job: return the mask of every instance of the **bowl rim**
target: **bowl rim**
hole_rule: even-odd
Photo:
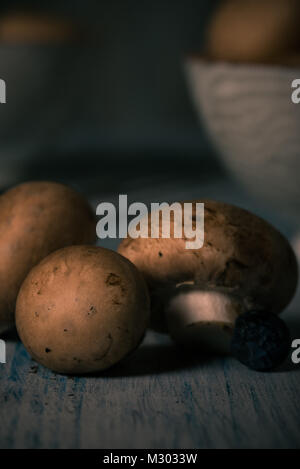
[[[295,64],[280,62],[249,62],[234,61],[215,59],[204,53],[191,52],[185,55],[185,63],[197,64],[197,63],[207,67],[217,66],[250,69],[248,68],[276,70],[275,69],[299,71],[299,77],[300,75],[300,52],[297,56],[299,63]]]

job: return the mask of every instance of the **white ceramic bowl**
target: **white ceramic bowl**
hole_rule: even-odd
[[[197,110],[208,130],[213,142],[227,167],[248,190],[293,220],[296,227],[300,228],[300,105],[293,104],[291,99],[292,91],[291,85],[293,80],[300,77],[300,69],[295,69],[276,66],[267,66],[239,65],[220,63],[208,63],[198,58],[192,58],[187,61],[186,68],[190,87]]]

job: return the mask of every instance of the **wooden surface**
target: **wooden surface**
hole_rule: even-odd
[[[29,357],[21,344],[12,340],[8,342],[8,363],[1,366],[0,384],[1,388],[0,427],[0,448],[203,448],[300,448],[300,368],[268,374],[262,374],[250,371],[232,359],[217,359],[205,357],[192,357],[173,346],[168,339],[150,332],[141,348],[131,357],[103,376],[72,378],[57,375],[34,363]]]
[[[0,448],[8,448],[190,448],[300,448],[300,366],[292,366],[290,362],[277,372],[265,374],[250,371],[231,358],[219,358],[191,355],[175,347],[166,336],[149,332],[140,348],[124,362],[105,374],[91,377],[71,378],[55,374],[32,361],[23,347],[13,335],[7,336],[7,363],[0,366]],[[300,315],[294,303],[287,317],[294,337],[300,337]],[[209,196],[218,194],[215,198],[234,199],[232,189],[229,197],[226,191],[220,192],[222,185],[219,184],[204,193]],[[165,191],[156,191],[157,198],[164,201],[175,196],[164,186]],[[141,193],[132,195],[135,200],[146,201],[151,196]],[[177,189],[178,199],[185,198],[186,193]],[[193,197],[199,188],[195,188],[188,193]],[[240,205],[247,205],[241,195]],[[168,191],[169,197],[164,197]]]

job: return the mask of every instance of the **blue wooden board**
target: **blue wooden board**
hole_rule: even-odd
[[[230,358],[223,359],[208,357],[192,356],[175,347],[166,337],[153,333],[149,333],[140,349],[123,363],[101,376],[73,378],[57,375],[33,362],[21,344],[12,339],[8,341],[8,363],[1,366],[0,382],[1,396],[0,419],[0,448],[237,448],[300,448],[300,368],[293,368],[269,374],[262,374],[250,371]]]

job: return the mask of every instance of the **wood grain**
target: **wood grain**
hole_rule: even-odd
[[[292,368],[269,374],[262,374],[250,371],[230,358],[221,359],[209,357],[192,356],[174,346],[167,337],[150,332],[141,347],[123,363],[104,375],[79,378],[71,378],[57,375],[34,363],[22,346],[14,337],[7,341],[8,364],[1,365],[0,384],[0,448],[6,448],[173,448],[300,448],[300,402],[299,398],[300,368]]]

